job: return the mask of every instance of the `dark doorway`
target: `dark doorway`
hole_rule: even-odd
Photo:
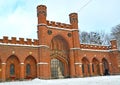
[[[109,65],[107,60],[105,59],[102,60],[103,66],[103,74],[106,75],[110,75],[109,70]]]

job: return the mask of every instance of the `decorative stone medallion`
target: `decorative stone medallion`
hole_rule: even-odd
[[[73,35],[70,33],[67,34],[69,38],[70,37]]]
[[[52,33],[52,31],[50,30],[48,30],[48,34],[51,35]]]

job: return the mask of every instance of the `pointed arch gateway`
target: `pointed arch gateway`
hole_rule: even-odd
[[[92,63],[92,68],[93,74],[94,76],[99,75],[100,75],[100,70],[99,61],[95,58],[93,58]]]
[[[7,63],[6,66],[6,79],[10,80],[9,79],[11,80],[12,79],[19,79],[20,77],[20,62],[17,56],[13,55],[12,55],[9,57],[8,58],[6,62]]]
[[[26,80],[27,79],[36,78],[37,76],[37,63],[34,57],[33,56],[29,56],[25,59],[24,64],[25,62],[25,68],[24,66],[25,69],[25,73],[24,71],[25,75]]]
[[[63,62],[62,62],[59,60],[55,58],[51,59],[51,77],[54,78],[64,78],[64,67]]]
[[[69,61],[69,47],[67,41],[62,37],[58,35],[59,36],[55,36],[51,41],[50,47],[51,51],[50,55],[51,59],[50,63],[51,62],[50,68],[51,70],[51,78],[64,78],[69,76],[69,63],[68,65]]]

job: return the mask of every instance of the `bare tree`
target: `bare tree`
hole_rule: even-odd
[[[102,44],[101,37],[99,33],[95,32],[91,32],[89,33],[90,35],[90,44]]]
[[[87,32],[81,32],[80,35],[80,39],[81,43],[89,43],[89,38],[90,40],[89,36],[89,33]]]
[[[120,51],[120,24],[112,28],[112,33],[113,39],[116,39],[118,43],[118,48]]]
[[[80,39],[81,43],[93,44],[104,45],[108,45],[110,44],[109,40],[110,42],[110,38],[109,35],[104,33],[105,32],[89,32],[91,33],[85,32],[81,32],[80,35]]]

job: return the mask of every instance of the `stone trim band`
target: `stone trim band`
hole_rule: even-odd
[[[78,29],[74,29],[62,28],[58,27],[48,26],[46,24],[42,23],[37,25],[38,26],[47,26],[48,28],[61,30],[70,31],[80,31]]]
[[[35,48],[41,47],[45,47],[49,48],[49,46],[45,45],[26,45],[22,44],[24,45],[20,44],[16,44],[4,43],[0,43],[0,45],[12,46],[16,46],[23,47],[21,46],[30,47],[37,47]]]
[[[49,63],[45,62],[40,62],[36,64],[40,65],[47,65]]]
[[[75,65],[82,65],[82,63],[75,63]]]
[[[80,50],[80,48],[70,48],[70,50]]]
[[[49,46],[45,45],[40,45],[37,47],[45,47],[49,48]]]
[[[0,63],[4,65],[7,63]]]

